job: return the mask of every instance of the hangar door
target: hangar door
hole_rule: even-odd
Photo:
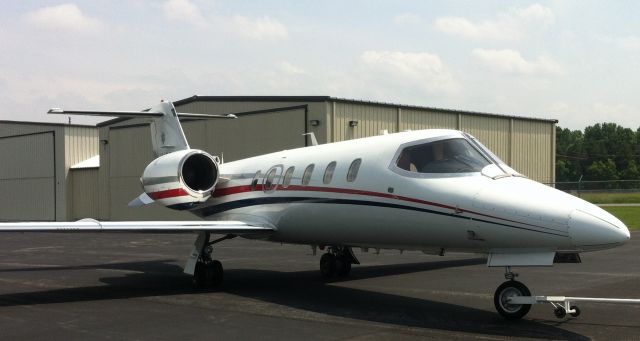
[[[55,221],[55,155],[54,132],[39,133],[4,137],[0,137],[0,189],[0,221]]]

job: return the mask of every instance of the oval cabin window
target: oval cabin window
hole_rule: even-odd
[[[353,161],[350,166],[347,175],[347,180],[348,182],[352,182],[356,179],[362,160],[359,158]]]
[[[308,185],[310,182],[312,173],[314,168],[314,164],[311,164],[307,166],[304,172],[302,179],[302,185]]]
[[[285,188],[289,187],[290,184],[293,176],[293,173],[295,168],[294,166],[290,166],[286,171],[284,175],[282,187]]]
[[[251,183],[251,190],[254,191],[256,190],[259,179],[262,175],[261,171],[259,169],[254,176]]]
[[[329,184],[331,181],[337,164],[336,161],[332,161],[327,167],[324,174],[323,181],[324,184]]]
[[[276,168],[272,168],[267,174],[265,178],[263,190],[268,191],[275,189],[275,181],[276,173],[278,169]]]

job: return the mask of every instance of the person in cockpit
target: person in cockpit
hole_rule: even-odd
[[[489,162],[470,146],[466,140],[462,139],[449,139],[447,140],[437,141],[416,146],[409,147],[402,151],[397,162],[398,167],[411,172],[428,173],[455,173],[478,172]]]

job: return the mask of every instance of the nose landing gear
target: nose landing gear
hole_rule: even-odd
[[[569,315],[573,317],[580,317],[581,311],[576,305],[572,305],[572,302],[628,304],[636,304],[640,305],[640,299],[608,298],[575,297],[555,296],[532,296],[528,288],[523,284],[513,279],[518,275],[511,272],[510,267],[506,267],[505,277],[509,280],[500,285],[496,291],[494,297],[494,304],[499,314],[508,319],[512,320],[521,318],[529,312],[532,304],[547,303],[551,304],[554,308],[553,313],[557,318],[562,319]]]
[[[494,305],[499,314],[506,318],[506,319],[513,320],[519,319],[526,315],[531,309],[531,304],[516,304],[511,302],[514,297],[523,296],[532,296],[529,290],[523,283],[514,280],[518,275],[512,272],[511,271],[510,267],[506,267],[505,276],[506,281],[499,286],[495,292],[494,297]]]

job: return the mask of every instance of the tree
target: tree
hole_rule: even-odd
[[[579,130],[573,131],[556,126],[556,181],[577,181],[583,173],[587,180],[613,180],[617,179],[632,180],[640,180],[640,127],[635,131],[618,125],[614,123],[599,123],[585,128],[584,133]]]
[[[637,136],[631,129],[620,126],[614,123],[600,123],[585,128],[584,139],[584,146],[588,159],[586,164],[591,164],[597,161],[604,161],[610,159],[615,163],[617,169],[622,170],[628,168],[630,160],[635,160]]]
[[[556,155],[557,159],[556,166],[556,180],[561,182],[566,181],[577,181],[583,173],[582,164],[580,162],[584,155],[584,138],[581,130],[572,131],[566,128],[556,127]]]
[[[618,174],[614,160],[608,159],[604,161],[600,160],[593,163],[586,169],[586,180],[618,180]]]
[[[628,167],[621,172],[620,177],[622,179],[631,180],[635,180],[640,179],[640,171],[638,168],[635,160],[631,160],[629,163]]]

